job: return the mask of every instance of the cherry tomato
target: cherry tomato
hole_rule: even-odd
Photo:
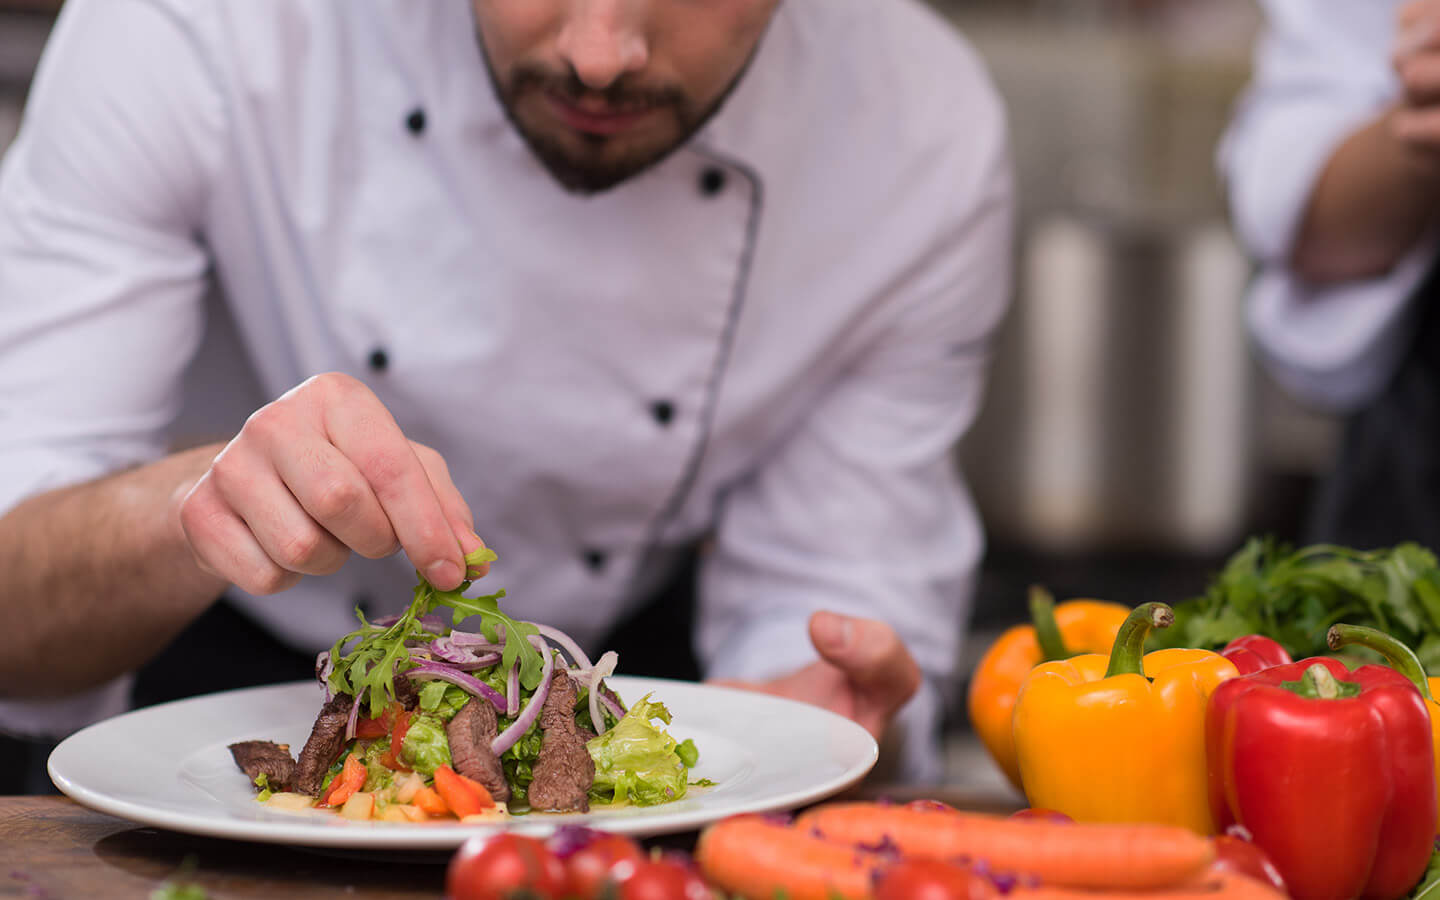
[[[567,896],[583,900],[600,900],[605,883],[615,880],[611,873],[616,864],[625,861],[637,864],[645,861],[645,853],[636,842],[620,835],[606,834],[598,837],[573,852],[564,862],[568,878]]]
[[[935,860],[908,859],[891,866],[880,875],[875,887],[874,900],[994,900],[999,894],[990,880],[963,866]]]
[[[714,895],[708,885],[694,868],[673,860],[659,859],[634,862],[623,861],[616,865],[612,872],[618,887],[617,900],[713,900]]]
[[[502,832],[468,839],[452,859],[447,872],[446,889],[449,900],[507,900],[521,896],[541,900],[560,900],[566,888],[566,872],[564,866],[542,840],[526,836]]]
[[[1271,886],[1283,894],[1288,894],[1283,877],[1263,849],[1248,840],[1228,834],[1213,838],[1216,858],[1211,867],[1212,871],[1227,872],[1242,875]]]
[[[1073,823],[1073,818],[1059,811],[1045,808],[1026,808],[1012,814],[1010,818],[1019,819],[1034,819],[1066,823]]]

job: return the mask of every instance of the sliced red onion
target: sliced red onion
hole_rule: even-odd
[[[454,629],[447,637],[454,646],[483,651],[499,651],[503,649],[503,643],[492,642],[482,634]]]
[[[606,731],[604,718],[601,712],[601,701],[600,697],[603,678],[613,673],[618,662],[618,655],[613,651],[605,651],[592,667],[588,684],[589,692],[589,705],[592,725],[597,735],[602,734]]]
[[[441,680],[455,685],[476,696],[482,697],[491,703],[502,714],[506,709],[506,699],[497,691],[470,675],[447,664],[431,661],[425,661],[406,671],[405,675],[413,680]]]
[[[507,716],[514,717],[518,714],[519,708],[520,686],[519,680],[520,660],[517,658],[508,675],[507,682]]]
[[[538,718],[549,690],[554,668],[554,655],[543,639],[537,636],[530,636],[529,640],[541,652],[544,662],[544,666],[539,684],[526,705],[514,722],[493,740],[491,746],[492,752],[498,757],[513,746],[525,734]]]
[[[618,696],[607,686],[602,683],[600,692],[601,700],[608,708],[617,719],[623,718],[628,712],[620,701]]]
[[[363,697],[364,692],[357,692],[348,717],[345,738],[347,742],[351,740],[355,737],[358,719],[358,714]]]
[[[424,615],[417,621],[425,631],[439,635],[444,633],[447,627],[444,621],[439,615]],[[389,628],[398,622],[402,616],[397,614],[383,616],[370,621],[369,625],[376,628],[383,629]]]
[[[432,657],[464,670],[471,670],[495,664],[501,659],[500,653],[492,651],[478,654],[471,649],[456,644],[451,637],[439,637],[429,643],[427,649]]]
[[[556,643],[569,655],[571,659],[579,668],[586,669],[592,668],[592,663],[581,647],[570,637],[560,630],[547,625],[535,624],[538,632]]]

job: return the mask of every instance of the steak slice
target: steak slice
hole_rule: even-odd
[[[506,780],[501,762],[491,749],[491,744],[498,732],[498,722],[495,709],[489,701],[472,697],[446,725],[449,747],[455,771],[482,784],[497,803],[507,802],[512,795]]]
[[[405,710],[413,710],[417,707],[419,700],[418,690],[414,683],[408,677],[398,676],[394,679],[395,694],[397,700]]]
[[[548,695],[541,710],[540,724],[544,734],[540,753],[533,769],[534,777],[529,789],[530,804],[535,810],[588,812],[588,792],[594,780],[594,763],[585,745],[585,737],[577,727],[574,717],[574,707],[578,692],[574,683],[565,672],[557,672],[553,677]]]
[[[296,764],[289,751],[289,746],[268,741],[253,740],[229,744],[229,749],[237,765],[248,776],[252,783],[263,773],[266,777],[269,788],[275,791],[287,791],[293,788],[296,771]]]
[[[296,774],[296,789],[302,793],[313,796],[317,795],[327,772],[344,748],[346,727],[353,698],[346,694],[338,693],[325,703],[299,756]]]

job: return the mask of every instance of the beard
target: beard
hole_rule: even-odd
[[[713,117],[744,74],[744,68],[716,100],[701,108],[683,88],[672,84],[646,84],[627,74],[602,91],[587,87],[573,70],[558,71],[536,63],[518,63],[503,81],[487,57],[485,61],[493,89],[509,121],[538,160],[566,191],[586,195],[604,192],[658,164],[685,143]],[[535,120],[535,109],[552,99],[574,105],[603,102],[608,109],[650,113],[638,134],[601,135],[575,131],[555,123]]]

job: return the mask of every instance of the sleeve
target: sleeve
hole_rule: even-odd
[[[984,544],[980,522],[954,461],[953,448],[978,411],[994,333],[1009,299],[1013,192],[1001,113],[972,119],[975,134],[992,135],[961,188],[931,195],[958,199],[958,211],[883,301],[899,310],[885,334],[812,411],[799,429],[750,478],[727,493],[712,550],[702,564],[698,646],[708,676],[768,679],[815,660],[805,627],[810,614],[820,608],[888,621],[905,641],[927,676],[919,694],[901,711],[896,731],[903,778],[932,782],[940,775],[937,725],[956,673],[973,582]]]
[[[1278,381],[1307,402],[1339,411],[1356,408],[1378,392],[1398,364],[1406,325],[1409,299],[1425,275],[1436,248],[1435,236],[1428,237],[1398,267],[1379,278],[1320,288],[1298,279],[1286,266],[1300,222],[1321,172],[1341,143],[1397,97],[1399,89],[1391,64],[1398,0],[1262,0],[1268,23],[1257,48],[1254,78],[1219,149],[1219,164],[1226,181],[1236,231],[1260,267],[1248,299],[1247,323],[1263,359]]]
[[[165,430],[178,409],[181,376],[203,333],[202,297],[209,261],[200,236],[208,180],[218,167],[223,106],[190,24],[162,0],[73,0],[66,4],[45,51],[18,135],[0,168],[0,515],[30,495],[158,458],[165,451]],[[113,684],[41,711],[19,701],[0,702],[0,726],[31,732],[63,732],[116,709],[124,694]]]

